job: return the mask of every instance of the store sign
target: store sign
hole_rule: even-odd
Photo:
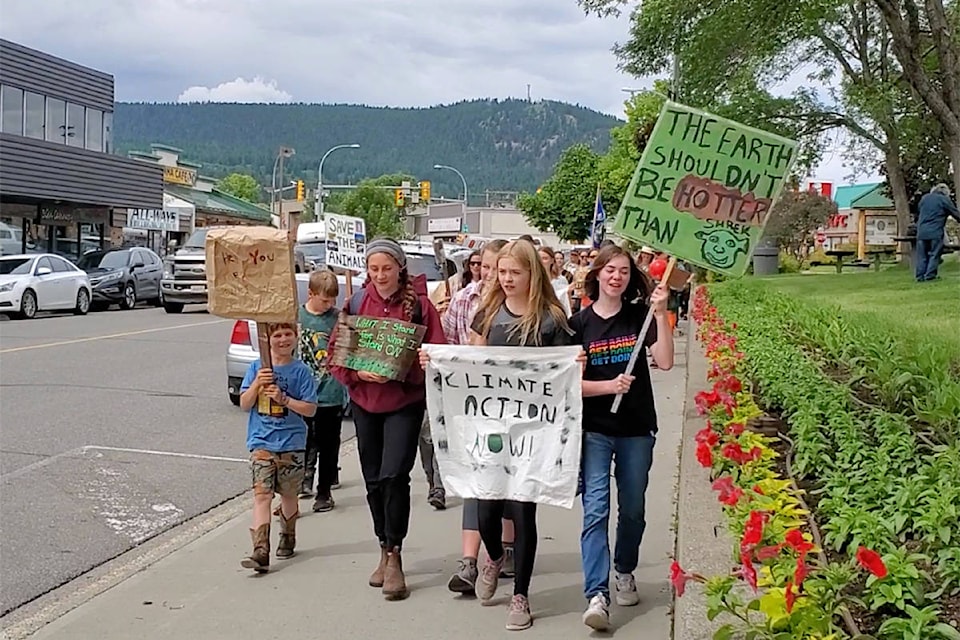
[[[453,217],[449,218],[444,218],[428,219],[427,224],[427,229],[428,233],[438,233],[442,232],[453,233],[457,233],[461,231],[461,217]]]
[[[84,207],[79,207],[68,205],[41,205],[38,220],[39,224],[58,225],[64,225],[80,223],[102,224],[108,221],[108,209],[104,208]]]
[[[164,166],[164,182],[178,184],[188,186],[194,186],[197,178],[197,171],[181,167]]]
[[[897,234],[898,229],[896,216],[878,215],[867,215],[865,223],[865,243],[869,245],[890,245],[895,244],[894,238]]]
[[[179,232],[179,215],[175,211],[152,209],[128,209],[127,222],[126,226],[130,228],[176,232]]]

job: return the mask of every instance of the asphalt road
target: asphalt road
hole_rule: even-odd
[[[47,316],[28,321],[0,321],[0,593],[0,616],[152,537],[245,491],[249,487],[244,416],[227,398],[224,355],[233,322],[208,315],[200,306],[182,313],[174,316],[153,308],[92,313],[87,316]],[[352,424],[344,422],[344,438],[352,437]]]

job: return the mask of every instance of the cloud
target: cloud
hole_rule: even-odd
[[[177,98],[178,103],[203,102],[264,103],[288,103],[292,101],[292,95],[278,88],[276,81],[272,80],[267,81],[260,77],[256,77],[249,81],[239,77],[232,81],[223,83],[211,88],[203,86],[192,86],[183,91]]]

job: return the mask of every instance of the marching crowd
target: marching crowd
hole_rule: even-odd
[[[374,532],[379,542],[379,560],[368,581],[390,601],[408,597],[401,555],[411,514],[410,477],[419,449],[430,486],[429,502],[436,508],[445,508],[444,490],[425,417],[425,369],[430,359],[424,350],[402,381],[331,365],[325,357],[334,347],[340,313],[395,319],[425,326],[424,343],[511,347],[582,346],[583,432],[579,492],[583,505],[581,549],[586,605],[582,622],[596,631],[609,628],[611,554],[608,533],[611,504],[611,468],[617,485],[617,526],[612,558],[614,600],[622,607],[639,604],[634,576],[645,526],[645,495],[658,427],[649,365],[668,370],[673,365],[675,312],[683,304],[662,281],[667,260],[645,247],[637,258],[609,240],[596,249],[564,256],[525,237],[511,242],[491,241],[471,255],[461,278],[431,301],[424,276],[411,277],[402,247],[392,239],[377,239],[366,245],[367,280],[342,309],[336,309],[337,279],[328,271],[313,271],[298,323],[269,324],[272,370],[252,362],[242,385],[241,408],[248,411],[247,445],[251,453],[253,490],[252,551],[241,564],[260,573],[269,570],[271,550],[271,503],[279,493],[277,559],[294,556],[300,497],[311,496],[316,481],[315,511],[327,511],[335,505],[330,491],[338,482],[337,461],[343,407],[347,397],[356,429],[360,462]],[[461,529],[462,561],[447,585],[452,592],[476,595],[483,605],[491,601],[502,578],[513,579],[513,594],[507,614],[506,629],[528,629],[533,623],[528,598],[537,552],[537,504],[529,502],[464,499]],[[611,343],[632,350],[639,336],[653,361],[641,357],[631,372],[625,359],[598,357]],[[638,335],[649,309],[655,318],[645,336]],[[612,402],[622,393],[621,409],[611,414]]]

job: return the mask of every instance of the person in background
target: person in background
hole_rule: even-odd
[[[580,254],[576,249],[570,250],[569,261],[564,265],[563,270],[569,281],[573,281],[574,275],[580,264]]]
[[[641,248],[637,258],[637,267],[643,272],[648,272],[650,263],[653,261],[655,254],[654,250],[646,245]]]
[[[569,284],[569,279],[567,276],[565,268],[566,263],[565,258],[563,252],[558,250],[555,253],[554,257],[556,266],[558,273],[566,279]],[[564,292],[564,297],[566,295]]]
[[[324,512],[332,510],[335,506],[331,490],[338,477],[338,466],[345,392],[343,386],[331,375],[325,365],[328,343],[338,320],[338,310],[334,307],[340,291],[336,275],[328,270],[316,270],[310,273],[307,302],[299,309],[299,357],[309,368],[317,383],[317,410],[313,416],[306,418],[308,430],[307,434],[306,467],[300,498],[312,497],[315,474],[317,479],[316,498],[312,508],[314,512]]]
[[[960,214],[955,203],[951,201],[949,187],[942,183],[935,186],[920,199],[918,210],[916,262],[915,276],[918,283],[938,279],[938,271],[944,246],[946,219],[952,216],[960,222]]]
[[[402,382],[372,373],[331,365],[330,372],[348,389],[358,445],[361,467],[374,530],[380,545],[380,561],[369,579],[370,586],[380,588],[387,600],[400,600],[409,596],[402,565],[401,548],[409,529],[410,507],[410,473],[415,462],[425,409],[426,390],[423,369],[413,365]],[[366,244],[367,280],[359,295],[354,315],[400,320],[426,326],[423,342],[445,344],[439,315],[427,296],[425,275],[413,277],[408,273],[406,253],[394,239],[380,238]],[[333,352],[336,340],[336,332],[328,349]],[[348,313],[353,303],[352,299],[347,306]]]
[[[582,618],[585,625],[600,631],[609,629],[610,581],[610,552],[608,536],[611,495],[610,478],[612,465],[617,488],[618,515],[613,563],[617,605],[633,606],[640,602],[633,573],[638,565],[640,547],[645,528],[645,493],[653,457],[657,421],[651,377],[644,358],[638,359],[633,371],[626,370],[628,357],[634,348],[649,308],[645,300],[649,294],[655,320],[641,340],[652,352],[655,362],[665,371],[673,366],[674,344],[666,313],[668,293],[665,283],[653,289],[628,252],[618,246],[602,249],[585,281],[586,294],[595,302],[570,319],[575,342],[583,346],[586,360],[583,376],[583,447],[581,464],[583,516],[581,550],[585,583],[583,592],[589,604]],[[610,412],[616,394],[623,394],[622,403],[616,414]]]
[[[554,256],[555,253],[552,248],[545,246],[541,246],[538,250],[542,263],[550,279],[551,284],[561,302],[568,317],[572,314],[570,306],[569,297],[565,294],[570,283],[561,275]]]
[[[585,279],[590,267],[590,252],[582,252],[577,267],[574,272],[568,291],[571,301],[570,307],[573,313],[579,311],[585,298],[583,289]]]

